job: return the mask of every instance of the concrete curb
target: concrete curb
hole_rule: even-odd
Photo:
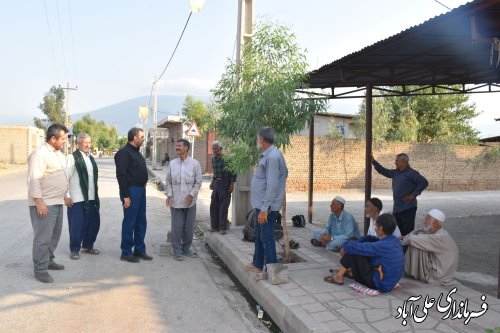
[[[230,251],[234,246],[228,241],[226,236],[223,236],[217,233],[211,233],[206,236],[206,240],[211,249],[215,251],[221,259],[240,282],[257,301],[261,306],[284,332],[315,332],[319,333],[326,332],[322,328],[318,327],[318,323],[297,304],[277,285],[273,285],[267,281],[255,281],[253,273],[248,272],[244,269],[244,265],[250,263],[249,259],[238,252]],[[242,235],[242,227],[234,227],[231,231]]]

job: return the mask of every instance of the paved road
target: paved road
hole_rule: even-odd
[[[165,206],[164,195],[156,190],[153,184],[148,185],[148,230],[146,240],[148,252],[154,256],[154,261],[132,264],[120,261],[120,235],[122,214],[112,159],[100,159],[98,163],[100,171],[99,187],[102,206],[102,225],[95,247],[102,251],[100,256],[82,255],[80,261],[71,261],[69,257],[67,224],[65,219],[62,236],[56,252],[56,261],[67,266],[64,271],[51,272],[55,282],[51,284],[43,284],[33,279],[31,253],[33,236],[26,201],[26,170],[0,171],[0,210],[3,214],[0,238],[0,274],[2,282],[0,286],[0,332],[219,332],[260,332],[268,330],[255,317],[246,300],[241,296],[236,287],[214,262],[198,242],[201,259],[187,259],[183,262],[176,262],[170,257],[158,257],[159,244],[164,243],[170,224],[170,215]],[[207,209],[201,205],[200,210]]]

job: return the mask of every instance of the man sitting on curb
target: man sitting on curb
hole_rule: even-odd
[[[378,237],[368,236],[363,236],[357,241],[347,241],[340,252],[341,258],[341,268],[334,274],[323,278],[327,282],[339,285],[343,285],[345,275],[350,268],[354,280],[372,289],[375,289],[381,292],[388,292],[392,290],[401,278],[403,273],[404,257],[401,245],[400,240],[392,235],[396,226],[396,220],[392,214],[385,213],[379,216],[376,222],[376,230]]]
[[[453,278],[458,266],[458,249],[455,243],[447,231],[442,228],[442,224],[445,220],[445,214],[441,211],[437,209],[431,209],[426,215],[424,221],[425,227],[422,229],[415,230],[402,239],[402,245],[408,246],[405,259],[405,273],[411,277],[424,282],[445,284],[450,282]]]
[[[320,247],[324,247],[328,250],[338,251],[347,240],[353,237],[358,238],[360,234],[358,226],[352,215],[344,210],[345,200],[342,196],[336,196],[332,201],[330,206],[332,213],[330,216],[326,226],[320,231],[315,231],[313,234],[313,239],[311,239],[311,243],[315,246]]]
[[[377,236],[375,229],[376,225],[376,221],[379,216],[385,213],[382,209],[383,205],[381,200],[377,198],[371,198],[366,202],[365,209],[366,216],[370,218],[370,223],[369,228],[367,234],[369,236]],[[397,224],[393,234],[397,238],[401,238],[401,233]]]

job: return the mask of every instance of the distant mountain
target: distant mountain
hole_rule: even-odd
[[[0,124],[3,125],[9,125],[30,126],[34,126],[34,124],[33,120],[34,116],[32,115],[17,115],[13,116],[9,115],[0,115]]]
[[[145,105],[149,100],[149,96],[144,96],[127,100],[111,105],[89,112],[79,113],[70,115],[71,121],[76,122],[88,114],[94,119],[98,121],[102,121],[106,124],[116,127],[119,135],[126,135],[128,130],[141,122],[138,113],[138,109],[140,105]],[[186,96],[158,95],[158,113],[157,117],[158,121],[169,115],[179,115],[182,113],[182,109]],[[209,98],[205,96],[193,96],[197,99],[208,101]],[[152,126],[152,114],[150,114],[149,124]],[[152,106],[153,101],[151,101]]]

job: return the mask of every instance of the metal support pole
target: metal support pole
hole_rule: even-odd
[[[365,166],[365,204],[371,197],[372,173],[372,165],[371,161],[372,149],[372,124],[373,114],[372,109],[373,103],[372,90],[372,86],[368,85],[366,88],[366,143]],[[364,224],[364,233],[367,234],[370,222],[370,219],[365,217]]]
[[[311,118],[309,126],[309,175],[308,198],[308,223],[312,223],[313,213],[313,190],[314,168],[314,114]]]
[[[71,88],[70,89],[69,84],[68,82],[66,88],[62,88],[65,92],[65,126],[69,131],[69,129],[71,126],[69,124],[69,91],[72,90],[77,90],[77,87],[73,88]],[[69,151],[69,141],[71,140],[67,140],[65,146],[65,154],[68,155]]]
[[[157,80],[155,76],[153,86],[154,99],[153,118],[153,128],[151,157],[152,165],[153,170],[155,170],[157,165],[157,149],[156,145],[157,145],[156,139],[157,135]]]

